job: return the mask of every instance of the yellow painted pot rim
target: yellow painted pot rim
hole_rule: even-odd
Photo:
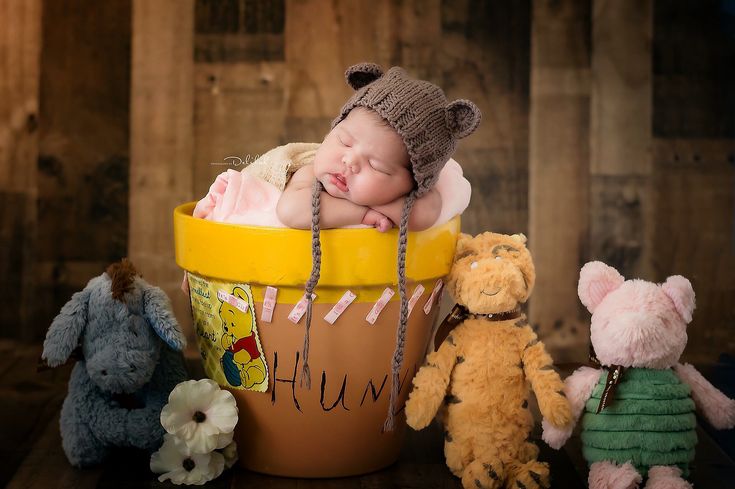
[[[173,212],[176,263],[185,270],[217,279],[282,286],[303,286],[310,274],[312,265],[311,231],[294,229],[222,223],[196,218],[192,214],[196,201],[177,206]],[[390,285],[397,283],[397,264],[398,232],[397,228],[383,234],[371,228],[348,229],[340,228],[320,231],[322,259],[319,287],[337,287]],[[406,273],[409,280],[420,281],[438,278],[447,275],[451,266],[460,229],[460,217],[456,216],[444,224],[422,231],[409,233],[406,257]]]

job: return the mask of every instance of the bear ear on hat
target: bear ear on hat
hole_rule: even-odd
[[[616,269],[598,261],[594,261],[586,264],[581,268],[578,286],[578,294],[581,301],[587,308],[592,313],[608,294],[621,286],[625,280],[621,274]]]
[[[473,133],[478,126],[482,118],[480,110],[472,101],[461,99],[449,103],[446,108],[446,113],[447,125],[454,136],[458,138],[463,138]]]
[[[345,73],[345,78],[349,86],[356,90],[357,90],[371,83],[379,78],[383,75],[383,70],[379,65],[372,63],[359,63],[348,68]]]

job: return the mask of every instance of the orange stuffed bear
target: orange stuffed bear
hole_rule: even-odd
[[[570,405],[563,393],[563,383],[552,366],[552,360],[519,308],[529,297],[535,282],[535,269],[523,235],[510,236],[486,232],[475,237],[464,234],[460,236],[454,261],[447,283],[447,289],[457,302],[453,314],[464,319],[443,341],[437,351],[430,354],[412,382],[414,387],[406,404],[407,423],[414,429],[425,428],[441,408],[445,434],[445,456],[447,465],[467,489],[506,487],[516,489],[549,488],[549,469],[547,464],[537,461],[538,447],[527,440],[534,421],[528,407],[529,383],[535,393],[543,416],[554,425],[565,426],[571,421]]]

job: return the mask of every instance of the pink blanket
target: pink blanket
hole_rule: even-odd
[[[228,170],[218,175],[205,197],[197,203],[193,216],[218,222],[276,227],[287,227],[277,217],[276,206],[281,193],[277,187],[247,172],[247,168],[241,171]],[[443,169],[436,184],[436,188],[442,198],[442,210],[434,226],[442,224],[466,209],[471,198],[471,186],[464,177],[460,165],[451,158]],[[369,227],[361,225],[349,227]]]

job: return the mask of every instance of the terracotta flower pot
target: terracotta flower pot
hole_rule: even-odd
[[[397,232],[380,233],[372,229],[334,229],[321,232],[322,257],[321,276],[316,292],[310,336],[309,362],[311,373],[311,389],[301,384],[302,356],[306,316],[296,324],[287,318],[304,294],[303,288],[312,267],[310,231],[216,223],[191,217],[194,203],[179,206],[174,213],[176,263],[189,272],[192,303],[199,347],[203,354],[206,374],[231,391],[237,400],[240,416],[235,435],[243,468],[274,475],[298,477],[340,477],[370,472],[392,464],[398,457],[406,425],[402,411],[414,374],[422,362],[438,310],[439,294],[432,294],[439,282],[449,272],[460,227],[458,216],[445,224],[417,233],[409,233],[406,264],[408,297],[418,296],[409,318],[395,432],[381,432],[388,409],[391,385],[390,366],[395,345],[400,301],[397,289]],[[332,324],[323,319],[348,290],[357,297]],[[278,289],[271,323],[262,320],[263,304],[267,285]],[[373,325],[365,319],[387,287],[395,292]],[[237,341],[254,328],[260,341]],[[267,377],[258,384],[261,369],[267,369]],[[264,392],[243,388],[254,381],[253,387]]]

